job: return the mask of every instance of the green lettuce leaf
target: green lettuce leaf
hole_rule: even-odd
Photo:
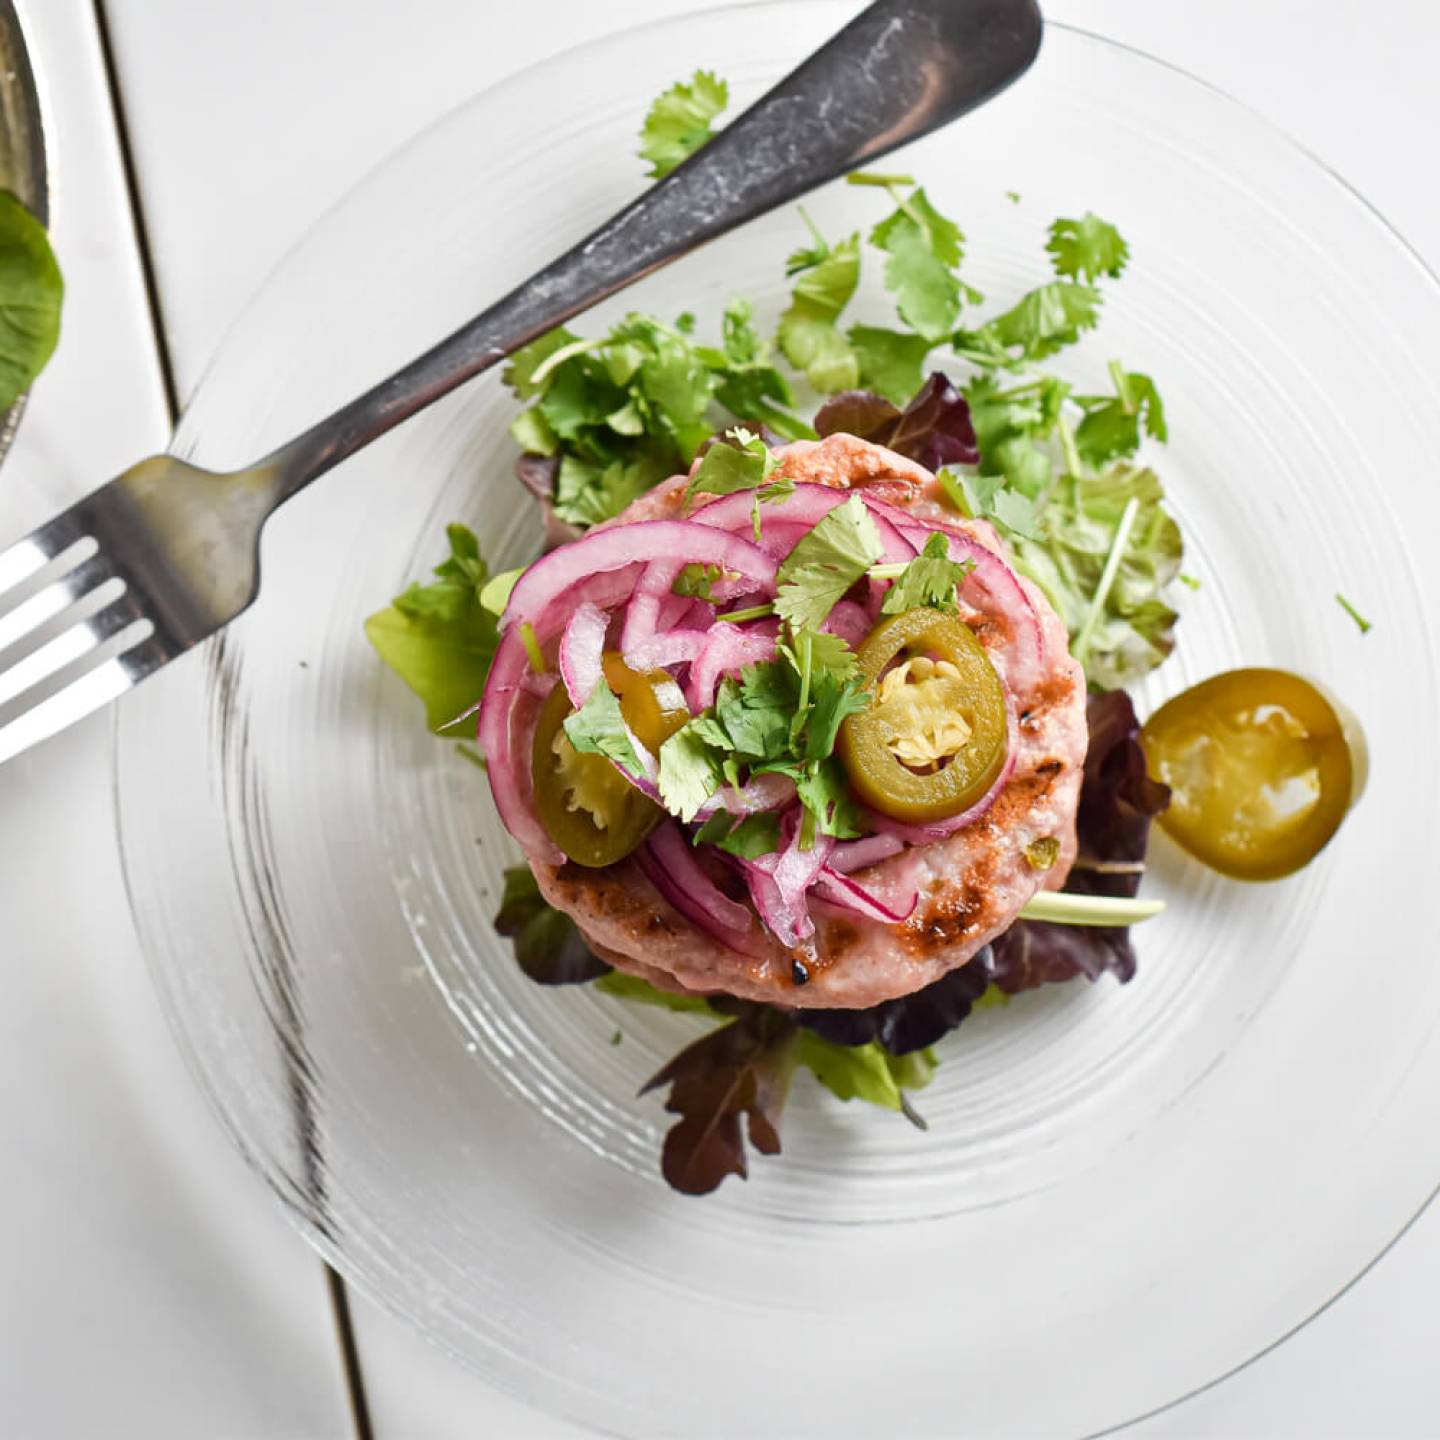
[[[51,358],[59,339],[64,283],[44,227],[12,192],[0,190],[0,409],[6,409],[31,385]]]
[[[497,618],[480,601],[489,577],[475,534],[461,524],[447,527],[451,556],[434,570],[436,579],[428,585],[413,583],[386,608],[365,620],[366,635],[381,657],[425,704],[429,729],[440,734],[458,722],[473,729],[469,716],[480,700],[498,642]]]
[[[1092,685],[1103,690],[1129,687],[1156,666],[1173,650],[1176,613],[1165,598],[1168,585],[1179,575],[1184,549],[1178,525],[1163,505],[1164,490],[1154,471],[1118,461],[1098,475],[1064,476],[1057,483],[1046,505],[1048,538],[1039,542],[1016,536],[1010,542],[1018,567],[1041,587],[1064,620]],[[1094,602],[1128,510],[1129,534],[1097,611]]]

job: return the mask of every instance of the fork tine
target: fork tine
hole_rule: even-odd
[[[42,587],[55,581],[93,556],[98,548],[98,541],[89,534],[87,501],[92,497],[86,497],[61,515],[0,552],[0,617],[5,616],[26,602]]]
[[[107,592],[103,602],[95,597],[107,587],[127,588],[108,558],[92,550],[79,564],[72,564],[78,547],[71,547],[64,552],[63,565],[74,568],[56,568],[61,558],[29,576],[23,586],[27,598],[6,610],[6,597],[0,597],[0,674],[26,654],[115,596]]]
[[[0,703],[0,763],[109,703],[165,663],[170,654],[157,638],[153,622],[146,618],[132,619],[123,628],[54,671],[37,684]]]
[[[143,616],[121,580],[112,575],[76,601],[33,628],[6,649],[0,649],[0,705],[32,688],[69,662],[78,659]]]

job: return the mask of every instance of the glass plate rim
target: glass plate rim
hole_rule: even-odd
[[[122,816],[121,731],[117,710],[111,709],[110,734],[112,815],[128,908],[169,1031],[199,1092],[249,1170],[275,1195],[288,1222],[331,1270],[379,1307],[419,1333],[427,1344],[485,1383],[528,1404],[533,1403],[474,1366],[464,1355],[429,1333],[365,1279],[354,1276],[329,1235],[267,1173],[209,1081],[201,1059],[182,1028],[159,962],[145,941]],[[640,21],[556,50],[474,92],[390,148],[329,203],[280,255],[236,311],[195,382],[177,422],[178,435],[195,397],[202,392],[233,336],[294,257],[352,196],[398,159],[467,108],[524,83],[557,62],[643,34],[684,28],[700,19],[765,10],[794,10],[811,0],[730,0],[669,16]],[[1065,32],[1157,68],[1216,97],[1281,142],[1291,154],[1326,178],[1408,262],[1421,282],[1440,298],[1440,272],[1359,188],[1279,122],[1211,80],[1142,47],[1089,28],[1045,17],[1044,30]],[[1172,1410],[1245,1371],[1295,1337],[1354,1288],[1395,1248],[1440,1197],[1439,1176],[1418,1207],[1389,1240],[1336,1291],[1277,1337],[1234,1366],[1168,1400],[1090,1434],[1084,1440],[1113,1435]],[[209,654],[220,641],[212,640],[203,647]],[[593,1434],[616,1433],[589,1425]]]

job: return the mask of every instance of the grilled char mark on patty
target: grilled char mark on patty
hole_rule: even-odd
[[[1076,849],[1074,822],[1087,740],[1083,672],[1069,654],[1065,627],[1038,589],[1022,578],[1020,583],[1040,619],[1045,657],[1037,681],[1023,694],[1006,685],[1019,717],[1015,768],[987,816],[951,837],[915,847],[854,875],[857,881],[893,904],[918,889],[920,899],[906,925],[885,925],[815,903],[815,952],[801,955],[810,976],[804,985],[795,984],[794,954],[754,923],[762,959],[740,955],[702,933],[670,907],[631,862],[593,871],[570,864],[554,867],[531,855],[531,864],[546,900],[571,915],[597,954],[617,967],[670,991],[721,993],[793,1007],[862,1008],[918,990],[962,964],[1010,924],[1023,904],[1038,890],[1062,885]],[[955,530],[1004,555],[992,526],[960,518],[940,504],[934,476],[904,457],[846,434],[815,442],[797,442],[774,452],[781,472],[792,480],[866,491],[913,514],[918,523]],[[640,498],[611,524],[677,516],[681,510],[686,477],[680,475]],[[1024,854],[1032,842],[1053,836],[1061,840],[1060,860],[1047,871],[1035,871]],[[1002,645],[1004,625],[975,625],[983,645]]]

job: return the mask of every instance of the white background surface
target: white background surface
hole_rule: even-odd
[[[191,1088],[157,1012],[125,907],[110,818],[108,728],[98,719],[0,770],[0,944],[9,983],[0,1021],[0,1432],[0,1436],[345,1436],[350,1430],[321,1268],[223,1141]],[[190,391],[238,307],[303,229],[384,153],[484,86],[570,43],[690,6],[685,0],[505,0],[108,0],[120,84],[179,391]],[[1440,269],[1440,190],[1433,178],[1440,105],[1431,70],[1440,46],[1440,7],[1422,0],[1050,0],[1046,13],[1145,48],[1229,90],[1286,128],[1351,181]],[[142,453],[162,446],[167,424],[91,0],[21,0],[45,94],[56,187],[55,238],[69,286],[64,340],[0,477],[0,546]],[[1440,1211],[1431,1211],[1360,1284],[1301,1334],[1236,1377],[1128,1433],[1150,1436],[1440,1436]],[[381,1437],[558,1436],[578,1433],[520,1408],[433,1354],[376,1309],[354,1301],[375,1433]]]

